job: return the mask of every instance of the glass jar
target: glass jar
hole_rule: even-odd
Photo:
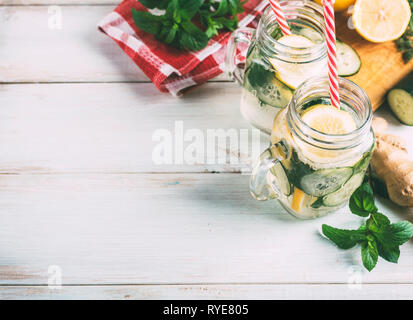
[[[294,36],[287,37],[283,36],[271,7],[267,7],[263,14],[256,31],[250,28],[240,28],[232,34],[228,44],[226,65],[229,72],[243,88],[241,100],[241,112],[245,119],[260,130],[270,134],[273,120],[277,113],[288,104],[295,90],[302,82],[311,77],[316,76],[327,75],[327,57],[324,30],[324,23],[322,7],[312,1],[279,1]],[[242,46],[249,46],[245,65],[237,65],[237,52],[243,49]]]
[[[258,200],[278,199],[284,208],[295,217],[306,219],[320,217],[335,211],[348,203],[350,196],[362,183],[371,158],[375,143],[375,138],[371,127],[372,113],[370,101],[365,92],[353,82],[344,78],[339,78],[341,109],[349,113],[354,119],[357,129],[347,134],[335,135],[324,134],[311,128],[301,120],[301,114],[310,107],[317,104],[325,104],[330,105],[328,77],[319,77],[310,79],[302,84],[295,92],[287,108],[283,109],[274,120],[270,146],[261,156],[252,174],[250,185],[251,194]]]

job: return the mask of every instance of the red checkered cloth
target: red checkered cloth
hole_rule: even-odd
[[[131,13],[132,7],[142,11],[147,10],[136,0],[124,0],[115,10],[108,15],[98,24],[99,30],[110,36],[135,63],[151,80],[160,91],[169,92],[175,96],[182,94],[187,89],[201,84],[221,74],[225,69],[224,65],[226,44],[231,32],[223,32],[211,39],[207,47],[197,52],[185,52],[174,49],[156,40],[153,35],[143,32],[135,26]],[[268,0],[249,0],[244,6],[245,12],[239,15],[239,26],[256,27],[258,18],[268,4]]]

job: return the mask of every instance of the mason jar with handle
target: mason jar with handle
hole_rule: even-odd
[[[250,191],[253,197],[258,200],[264,200],[277,199],[287,211],[298,218],[307,219],[323,216],[336,211],[347,204],[351,195],[362,183],[372,155],[375,144],[375,138],[371,126],[372,110],[369,98],[363,90],[351,81],[343,78],[339,78],[339,87],[341,103],[341,111],[345,117],[349,117],[354,129],[344,134],[325,134],[311,127],[303,120],[306,113],[321,107],[321,118],[326,114],[325,108],[335,108],[330,105],[328,76],[308,79],[295,92],[288,106],[279,113],[274,120],[270,146],[261,156],[252,173],[250,184]]]
[[[226,65],[229,73],[243,88],[241,99],[241,112],[245,119],[259,129],[269,134],[271,133],[273,120],[277,113],[288,104],[296,88],[305,80],[314,76],[327,75],[327,57],[324,30],[324,21],[322,7],[311,1],[290,1],[279,1],[288,21],[292,34],[288,36],[283,35],[271,7],[267,7],[262,16],[257,29],[245,28],[240,28],[233,33],[229,40],[226,59]],[[245,64],[237,64],[237,52],[245,45],[249,46]]]

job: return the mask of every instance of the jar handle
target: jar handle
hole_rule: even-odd
[[[269,183],[267,179],[268,172],[284,158],[278,153],[279,144],[274,144],[269,148],[264,151],[261,155],[258,162],[253,169],[250,181],[250,192],[253,197],[257,200],[264,201],[272,199],[276,199],[280,197],[281,193],[280,189],[277,185],[273,183]],[[274,181],[278,184],[280,181]]]
[[[237,65],[236,61],[238,45],[242,43],[250,45],[254,34],[255,34],[255,29],[247,27],[241,27],[232,33],[228,41],[226,53],[226,61],[225,63],[227,72],[229,76],[235,79],[241,86],[243,85],[244,69]]]

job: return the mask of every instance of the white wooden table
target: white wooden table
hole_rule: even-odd
[[[160,93],[111,40],[96,30],[97,22],[116,6],[115,0],[0,0],[0,211],[0,299],[124,298],[128,299],[291,298],[413,298],[413,242],[403,246],[399,265],[394,265],[381,260],[375,270],[369,274],[361,268],[359,250],[341,251],[319,235],[319,227],[323,222],[338,226],[357,225],[358,219],[344,211],[319,220],[299,221],[286,214],[276,202],[257,202],[250,197],[248,189],[249,177],[230,165],[156,165],[152,159],[152,151],[157,144],[151,137],[158,128],[173,130],[175,121],[183,121],[185,129],[198,128],[204,132],[208,129],[251,129],[239,113],[239,87],[222,76],[179,100]],[[413,211],[399,208],[383,200],[378,204],[394,221],[411,218]],[[380,112],[390,119],[392,131],[411,138],[412,129],[398,124],[386,110]],[[62,29],[49,29],[50,18],[57,9],[62,12]],[[266,147],[269,138],[262,135],[261,150]],[[63,287],[57,289],[60,274]]]

